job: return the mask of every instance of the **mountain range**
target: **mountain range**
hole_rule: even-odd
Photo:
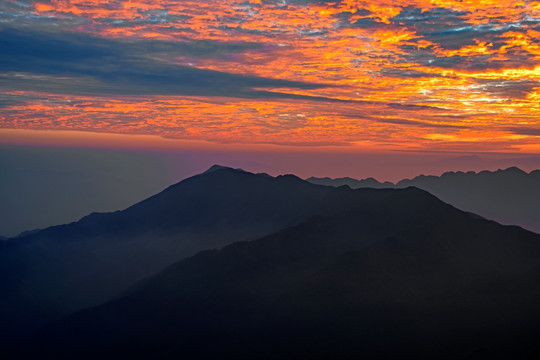
[[[152,197],[121,211],[110,213],[94,213],[76,222],[27,233],[5,242],[0,252],[0,338],[6,341],[18,334],[79,309],[105,301],[133,283],[155,273],[173,262],[209,248],[217,248],[236,241],[251,240],[276,231],[312,216],[317,204],[333,189],[309,184],[293,176],[282,176],[275,178],[215,166],[205,173],[185,180]]]
[[[536,344],[540,331],[540,235],[515,226],[505,226],[458,209],[419,188],[385,189],[334,187],[313,184],[292,175],[275,177],[216,166],[120,212],[90,215],[75,223],[58,226],[4,241],[0,251],[0,319],[5,359],[118,357],[148,359],[173,358],[296,358],[300,357],[393,358],[413,355],[418,358],[532,358],[540,352]]]
[[[447,172],[439,176],[431,176],[421,175],[411,179],[402,180],[396,183],[386,182],[382,183],[372,178],[360,180],[347,177],[343,178],[323,178],[311,177],[306,180],[316,184],[331,186],[340,186],[347,185],[354,189],[361,188],[404,188],[412,186],[428,191],[442,200],[459,208],[508,225],[518,225],[534,232],[540,233],[540,169],[528,173],[516,167],[512,167],[503,170],[474,172]]]

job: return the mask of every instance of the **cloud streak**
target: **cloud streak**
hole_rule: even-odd
[[[111,94],[225,96],[223,95],[250,98],[264,97],[287,98],[288,94],[251,90],[255,88],[266,88],[285,87],[307,89],[312,89],[322,86],[298,81],[280,80],[226,73],[173,64],[161,58],[188,54],[197,57],[214,56],[256,47],[256,44],[223,43],[215,42],[176,43],[164,41],[140,41],[135,43],[113,39],[104,39],[84,34],[68,33],[39,33],[5,29],[0,31],[0,46],[4,49],[0,64],[0,71],[14,76],[4,76],[1,81],[4,86],[19,90],[39,90],[61,93],[106,95]],[[291,95],[294,99],[299,96]]]

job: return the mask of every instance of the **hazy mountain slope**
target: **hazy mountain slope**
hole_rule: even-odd
[[[397,183],[397,187],[415,186],[428,191],[443,200],[461,209],[472,212],[505,224],[515,224],[536,232],[540,234],[540,170],[533,171],[529,174],[517,168],[513,167],[505,170],[499,170],[494,172],[484,171],[477,173],[470,172],[466,173],[454,172],[445,173],[441,177],[421,176],[411,180],[403,180]]]
[[[357,180],[349,178],[310,178],[306,180],[316,184],[331,186],[347,185],[353,188],[403,188],[411,186],[423,189],[433,194],[442,200],[463,210],[472,212],[501,223],[518,225],[535,232],[540,233],[540,170],[536,170],[528,174],[520,169],[514,167],[503,170],[499,170],[494,172],[484,171],[478,173],[472,172],[447,172],[440,176],[426,176],[422,175],[410,180],[401,180],[395,185],[389,182],[381,183],[374,179]]]
[[[105,301],[140,279],[152,275],[169,264],[204,249],[220,247],[233,241],[253,239],[278,230],[303,220],[312,215],[331,188],[313,185],[293,176],[269,177],[226,168],[213,168],[212,171],[190,178],[170,187],[162,192],[125,210],[112,213],[92,214],[75,223],[53,227],[4,242],[0,253],[0,342],[9,342],[10,338],[23,331],[76,310]]]
[[[275,358],[342,357],[393,358],[412,354],[419,358],[494,358],[515,355],[522,358],[530,352],[538,351],[531,341],[537,335],[540,316],[540,236],[516,227],[506,227],[456,209],[417,189],[379,190],[338,188],[332,197],[333,206],[347,208],[343,213],[312,218],[303,223],[254,241],[236,243],[217,251],[205,251],[171,266],[159,274],[139,284],[123,297],[100,306],[80,312],[43,330],[18,348],[16,353],[21,357],[93,358],[103,356],[126,358]],[[350,209],[350,202],[360,204]]]

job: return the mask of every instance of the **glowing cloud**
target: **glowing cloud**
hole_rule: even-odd
[[[99,132],[160,135],[166,137],[217,142],[316,145],[324,144],[369,146],[373,148],[512,151],[539,149],[540,123],[540,1],[499,2],[490,0],[342,1],[277,0],[133,1],[53,0],[49,1],[5,1],[0,4],[0,86],[0,120],[3,128],[80,130]]]

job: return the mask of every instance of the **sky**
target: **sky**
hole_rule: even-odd
[[[540,1],[460,0],[397,0],[355,1],[295,0],[199,1],[143,0],[135,1],[53,0],[47,1],[5,0],[0,3],[0,119],[2,128],[156,135],[166,138],[208,141],[216,143],[354,147],[359,150],[482,151],[540,153]]]
[[[117,210],[216,163],[274,175],[292,172],[300,176],[346,176],[395,181],[423,173],[437,175],[449,170],[494,170],[517,165],[527,171],[540,167],[540,1],[448,0],[378,0],[374,1],[278,0],[180,0],[100,0],[1,0],[0,5],[0,183],[0,235],[12,235],[23,230],[75,220],[89,212]]]

